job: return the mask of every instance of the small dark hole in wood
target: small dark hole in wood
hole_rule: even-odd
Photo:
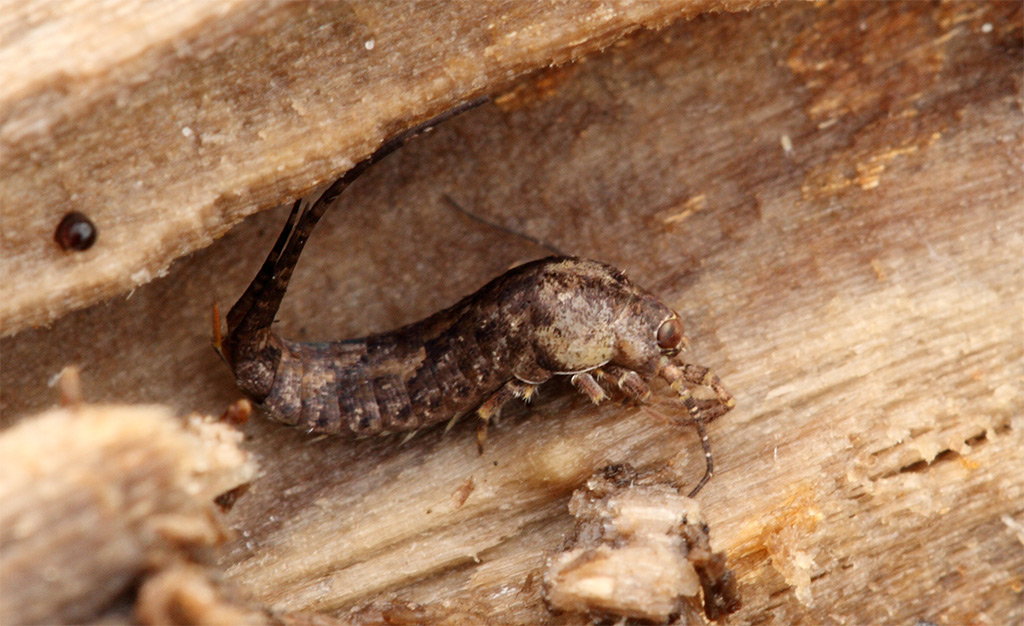
[[[85,251],[95,243],[97,235],[97,229],[88,217],[76,210],[65,215],[57,227],[55,232],[54,239],[63,250]]]
[[[969,438],[964,442],[971,446],[975,446],[986,441],[987,439],[987,433],[984,431],[979,434]]]
[[[934,459],[930,462],[922,460],[916,462],[900,468],[899,473],[921,473],[927,471],[931,465],[939,463],[953,460],[960,457],[959,453],[955,451],[947,449],[936,455]]]
[[[238,498],[245,494],[249,489],[252,484],[247,482],[218,495],[214,499],[215,504],[219,507],[221,511],[225,513],[229,512],[234,505]]]
[[[927,461],[921,460],[900,468],[899,473],[920,473],[926,471],[929,465]]]

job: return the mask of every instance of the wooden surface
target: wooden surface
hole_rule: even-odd
[[[255,469],[240,446],[242,435],[228,425],[194,415],[184,420],[157,406],[92,406],[62,407],[24,421],[0,434],[0,578],[0,619],[5,624],[97,623],[101,615],[111,613],[148,575],[189,562],[227,538],[212,498],[251,479]]]
[[[115,2],[31,0],[5,3],[0,13],[0,188],[0,265],[5,279],[0,286],[0,335],[50,322],[66,312],[125,293],[164,274],[175,259],[208,245],[247,215],[274,206],[341,175],[353,163],[372,152],[386,136],[467,100],[502,88],[530,71],[569,61],[613,43],[625,33],[710,10],[735,10],[763,4],[768,0],[601,0],[585,3],[560,0],[538,4],[513,0],[288,2],[121,0]],[[100,245],[82,254],[64,253],[52,242],[56,226],[70,210],[87,214],[98,227]]]
[[[547,254],[533,243],[467,217],[450,206],[446,196],[478,216],[575,253],[614,263],[680,311],[692,342],[688,359],[714,368],[737,399],[737,408],[710,428],[718,473],[699,496],[715,549],[728,553],[746,604],[730,624],[834,624],[867,623],[1008,624],[1022,620],[1024,491],[1020,452],[1024,444],[1024,263],[1021,4],[1017,3],[850,3],[782,6],[741,15],[714,15],[645,35],[574,65],[540,75],[495,104],[473,111],[406,147],[358,182],[318,227],[280,314],[279,332],[296,339],[336,339],[394,327],[448,305],[514,264]],[[240,538],[221,559],[229,577],[278,610],[305,609],[368,615],[388,601],[423,602],[437,615],[490,616],[492,623],[585,623],[572,615],[550,615],[540,597],[541,566],[572,527],[567,498],[583,478],[606,462],[628,461],[641,468],[664,467],[690,485],[702,471],[695,434],[668,426],[655,414],[679,410],[667,400],[648,410],[613,404],[594,409],[566,385],[552,384],[530,408],[511,411],[490,434],[486,454],[476,455],[473,424],[423,433],[403,447],[394,440],[316,440],[256,417],[245,427],[262,472],[231,513]],[[153,401],[212,413],[237,397],[227,370],[209,348],[209,304],[234,302],[262,260],[286,216],[283,208],[254,217],[131,296],[65,316],[46,329],[24,331],[2,342],[4,423],[47,404],[46,379],[68,362],[78,362],[93,400]]]

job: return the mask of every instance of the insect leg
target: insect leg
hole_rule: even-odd
[[[710,388],[715,392],[719,402],[726,409],[723,413],[735,407],[735,401],[733,397],[723,386],[719,377],[704,366],[668,361],[662,365],[661,376],[679,393],[684,382],[689,384],[705,386]]]
[[[615,385],[630,398],[641,403],[646,403],[651,396],[651,392],[648,386],[641,376],[634,371],[621,367],[613,365],[607,365],[597,370],[599,378]]]
[[[478,451],[482,455],[487,434],[487,427],[490,420],[498,415],[502,407],[512,399],[517,398],[527,401],[531,398],[537,386],[513,379],[506,383],[492,396],[477,409],[477,415],[480,419],[478,426]]]
[[[571,382],[576,388],[590,399],[595,405],[600,403],[609,397],[604,390],[590,373],[584,372],[575,374],[570,378]]]

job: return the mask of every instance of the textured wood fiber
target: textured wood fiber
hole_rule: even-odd
[[[238,2],[126,0],[118,3],[33,1],[10,3],[0,11],[0,195],[0,262],[5,280],[0,285],[0,332],[5,336],[31,325],[45,324],[64,313],[127,292],[163,274],[174,259],[210,244],[245,216],[301,194],[337,176],[370,152],[389,134],[481,94],[488,93],[533,70],[569,61],[613,42],[627,32],[710,10],[740,10],[765,0],[698,0],[523,3],[513,0],[442,2]],[[52,242],[55,225],[70,210],[87,214],[99,228],[99,245],[83,254],[64,253]]]
[[[183,422],[164,408],[152,406],[89,406],[54,409],[0,433],[0,538],[0,619],[6,624],[96,623],[149,573],[202,553],[203,549],[225,541],[225,530],[218,520],[212,498],[252,478],[255,469],[239,446],[242,435],[224,424],[194,416]]]
[[[472,213],[572,252],[614,263],[680,311],[693,343],[688,358],[714,368],[737,399],[737,408],[710,428],[718,472],[699,497],[716,550],[724,550],[739,575],[745,606],[730,624],[1014,623],[1022,616],[1024,489],[1021,469],[1024,296],[1022,43],[1020,3],[852,3],[797,5],[699,18],[535,78],[495,105],[471,112],[408,146],[357,183],[319,226],[279,316],[282,335],[309,340],[356,336],[418,319],[453,302],[512,265],[547,253],[536,245],[452,210],[445,195]],[[549,614],[539,597],[539,568],[572,526],[565,502],[580,480],[605,463],[626,460],[641,468],[666,467],[691,485],[702,469],[696,436],[664,424],[652,411],[612,403],[595,409],[565,385],[548,385],[531,408],[512,411],[490,433],[487,452],[477,457],[473,424],[425,432],[402,447],[394,440],[315,439],[256,417],[246,427],[263,471],[231,514],[241,537],[221,561],[231,576],[273,607],[342,612],[371,601],[416,601],[440,611],[508,622],[585,623],[579,617]],[[69,360],[79,362],[95,399],[143,400],[212,412],[236,397],[228,372],[208,348],[208,306],[233,302],[256,270],[285,218],[284,208],[251,219],[130,298],[91,308],[3,341],[3,412],[8,422],[46,402],[45,380]],[[678,410],[665,401],[654,412]]]

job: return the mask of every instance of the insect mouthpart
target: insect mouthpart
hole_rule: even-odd
[[[690,346],[688,338],[684,335],[681,339],[680,345],[666,353],[664,353],[668,356],[675,356],[679,354],[684,351],[688,350]]]

